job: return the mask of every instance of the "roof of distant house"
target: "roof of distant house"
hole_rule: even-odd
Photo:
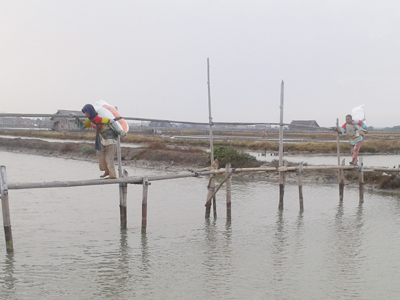
[[[314,120],[294,120],[289,124],[292,125],[309,126],[316,127],[320,127],[316,121]]]

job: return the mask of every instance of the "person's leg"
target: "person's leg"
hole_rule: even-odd
[[[352,160],[353,164],[357,164],[358,162],[358,155],[361,148],[362,142],[364,141],[359,141],[361,142],[358,142],[353,146],[352,151]]]
[[[99,167],[101,171],[104,171],[104,174],[99,177],[104,177],[108,175],[109,175],[109,171],[107,167],[106,160],[106,156],[105,147],[103,146],[102,145],[101,150],[96,151],[99,164]]]
[[[351,149],[352,162],[351,160],[350,164],[353,164],[354,160],[354,145],[350,145]]]
[[[115,144],[111,144],[104,147],[105,149],[105,160],[106,164],[109,174],[109,178],[114,179],[116,178],[116,173],[115,168],[114,161],[116,150],[116,146]]]

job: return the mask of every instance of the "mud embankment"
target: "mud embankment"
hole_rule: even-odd
[[[201,149],[176,147],[170,148],[164,145],[154,145],[149,147],[133,148],[122,147],[121,152],[121,156],[123,165],[135,166],[143,168],[173,171],[183,171],[189,169],[197,169],[209,166],[209,161],[208,154]],[[96,154],[93,143],[79,142],[50,142],[36,139],[16,138],[0,138],[0,150],[12,152],[72,159],[91,161],[97,161]],[[378,173],[374,174],[365,174],[365,187],[369,189],[396,192],[400,194],[400,177],[396,175],[390,176]],[[322,170],[318,171],[307,171],[302,174],[304,182],[327,183],[335,184],[338,182],[336,170]],[[278,182],[279,176],[277,172],[268,173],[260,172],[255,173],[241,174],[235,175],[244,178],[252,179],[254,178]],[[349,171],[345,173],[345,185],[358,185],[358,171]],[[286,176],[287,183],[297,183],[297,172],[288,172]],[[278,161],[275,160],[262,166],[274,167],[278,167]]]

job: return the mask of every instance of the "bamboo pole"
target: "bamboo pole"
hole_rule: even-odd
[[[76,181],[65,181],[45,182],[23,183],[10,183],[8,186],[9,190],[14,189],[21,189],[44,188],[71,187],[82,186],[100,185],[117,184],[121,183],[134,184],[142,184],[143,178],[141,177],[123,177],[123,178],[103,180],[103,179],[84,180]],[[219,174],[223,174],[225,170],[216,170],[212,171],[189,173],[190,172],[167,175],[153,176],[149,177],[149,181],[155,181],[172,179],[192,177],[198,177],[202,175]]]
[[[123,183],[130,184],[142,184],[142,177],[132,177],[131,176],[122,178],[105,180],[101,179],[84,180],[74,181],[35,182],[29,183],[8,183],[8,190],[30,189],[39,188],[49,188],[70,187],[115,184]],[[154,176],[148,176],[149,181],[154,181],[203,176],[212,174],[214,175],[223,174],[227,171],[223,168],[222,169],[197,172],[185,172],[173,174]],[[285,167],[279,168],[266,168],[262,167],[258,168],[239,168],[233,169],[234,173],[249,172],[285,172],[296,171],[299,167]],[[303,171],[308,170],[333,170],[337,169],[346,170],[355,170],[359,168],[356,166],[337,166],[303,166]],[[400,169],[388,168],[371,168],[363,167],[363,172],[378,172],[399,173]]]
[[[147,203],[148,187],[151,183],[149,182],[147,177],[143,177],[143,187],[142,206],[142,232],[143,234],[146,230],[147,224]]]
[[[0,192],[2,204],[2,208],[3,222],[5,237],[6,245],[6,249],[7,253],[13,253],[14,249],[13,248],[13,242],[11,226],[10,212],[9,208],[8,191],[7,181],[6,168],[5,166],[1,166],[0,169],[1,174],[0,183]]]
[[[227,216],[227,221],[230,221],[231,219],[231,197],[232,179],[232,175],[231,166],[230,164],[226,164],[226,172],[228,176],[226,183],[226,198]]]
[[[207,75],[208,93],[208,99],[209,117],[209,126],[210,144],[210,152],[211,164],[215,163],[214,162],[214,158],[213,139],[213,133],[212,129],[213,121],[212,123],[211,105],[211,101],[210,82],[210,73],[209,58],[207,58]]]
[[[281,85],[280,102],[280,118],[279,137],[279,165],[280,167],[283,166],[283,117],[284,99],[284,83],[282,79]]]
[[[213,124],[212,118],[211,103],[211,98],[210,77],[210,71],[209,58],[207,58],[207,77],[208,95],[208,99],[209,119],[209,129],[210,149],[210,157],[211,165],[215,164],[214,163],[214,158],[213,139],[213,132],[212,128]],[[216,209],[216,198],[214,195],[213,202],[213,211],[214,217],[215,219],[217,214]],[[215,176],[211,176],[210,182],[210,186],[211,185],[215,187]],[[211,214],[209,211],[207,212],[211,208],[208,206],[212,204],[206,205],[206,216]]]
[[[231,172],[227,174],[223,179],[219,185],[216,189],[214,189],[213,193],[209,196],[207,198],[206,204],[205,204],[207,207],[207,203],[211,201],[212,199],[216,194],[222,186],[229,178],[232,174]]]
[[[35,118],[39,118],[43,117],[50,118],[72,118],[70,114],[34,114],[12,113],[0,113],[0,118],[18,117]],[[202,126],[209,125],[209,123],[199,122],[184,121],[178,120],[156,119],[145,118],[129,117],[124,116],[123,119],[128,120],[136,121],[161,122],[173,123],[193,125],[198,125]],[[227,125],[231,126],[244,125],[269,125],[278,126],[280,123],[272,122],[213,122],[213,124],[218,125]],[[313,126],[300,125],[296,125],[296,127],[307,128],[311,128],[315,129],[315,127]],[[82,118],[86,118],[84,114],[78,112],[77,117]],[[289,124],[283,124],[286,125],[291,125]]]
[[[364,201],[364,178],[363,163],[363,159],[364,158],[360,157],[359,175],[359,202],[361,205]]]
[[[208,188],[208,192],[206,204],[206,210],[205,217],[208,219],[210,216],[211,205],[211,201],[207,199],[211,199],[213,197],[215,189],[215,174],[212,174],[210,178]]]
[[[340,165],[340,148],[339,133],[339,120],[337,117],[336,121],[337,131],[337,151],[338,165]]]
[[[127,184],[125,183],[120,183],[119,185],[120,205],[120,221],[121,229],[126,229],[127,227]],[[118,168],[119,178],[125,177],[124,176],[122,168],[121,148],[121,144],[120,137],[118,134],[117,145],[117,152]]]
[[[302,182],[302,173],[303,163],[300,163],[298,171],[298,179],[299,195],[299,199],[300,211],[302,212],[304,211],[303,200],[303,192],[302,187],[303,189]]]
[[[339,191],[339,200],[342,201],[343,201],[344,182],[344,176],[343,169],[338,169],[338,173]],[[340,149],[339,132],[340,128],[339,127],[339,120],[337,117],[336,122],[336,126],[337,144],[337,152],[338,166],[340,166]],[[341,165],[344,165],[344,161],[343,159],[343,164]]]
[[[280,117],[279,138],[279,167],[283,167],[283,114],[284,92],[284,84],[283,79],[281,83],[280,104]],[[284,185],[285,177],[284,173],[281,170],[279,173],[279,207],[278,205],[279,210],[283,210],[284,189]]]

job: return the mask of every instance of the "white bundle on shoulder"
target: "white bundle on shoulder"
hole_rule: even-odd
[[[353,108],[352,111],[352,118],[356,123],[361,120],[362,121],[363,121],[365,125],[367,125],[364,110],[364,104]],[[357,130],[356,136],[360,135],[359,134],[363,135],[367,133],[367,130],[358,125],[355,125],[355,126]]]
[[[351,116],[352,114],[352,118],[354,121],[358,121],[360,120],[364,122],[367,126],[364,110],[364,104],[353,108],[352,111]]]

